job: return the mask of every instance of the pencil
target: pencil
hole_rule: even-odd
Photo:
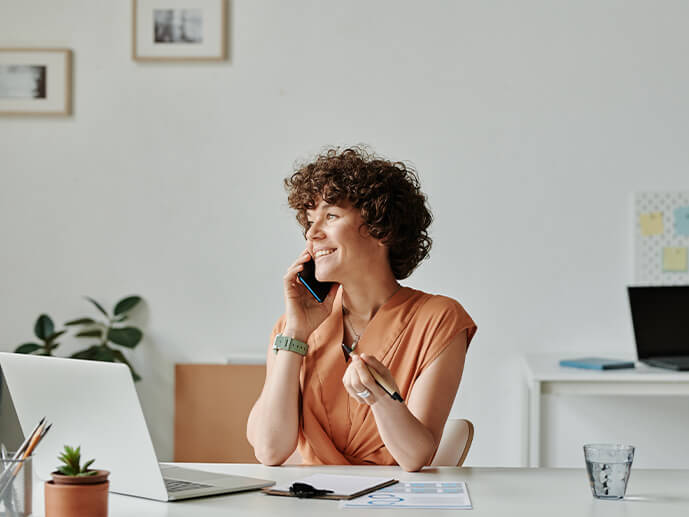
[[[17,450],[13,456],[12,460],[18,460],[21,455],[29,443],[36,432],[41,426],[45,421],[45,416],[39,422],[32,432],[24,441]]]

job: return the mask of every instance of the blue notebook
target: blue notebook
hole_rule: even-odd
[[[559,362],[560,366],[578,368],[599,370],[620,369],[635,368],[635,363],[631,361],[594,357],[586,357],[584,358],[562,360]]]

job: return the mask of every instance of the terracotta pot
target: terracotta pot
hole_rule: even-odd
[[[65,476],[58,473],[52,473],[53,481],[45,482],[45,517],[107,517],[108,511],[108,495],[109,483],[107,479],[109,471],[100,470],[93,476],[83,477]]]

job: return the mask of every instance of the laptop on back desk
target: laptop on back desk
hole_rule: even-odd
[[[628,287],[628,292],[638,357],[641,362],[652,366],[681,371],[689,371],[689,286],[649,286],[647,287]]]
[[[166,501],[256,489],[274,485],[273,481],[234,476],[158,464],[129,368],[122,364],[6,353],[0,353],[0,414],[16,416],[18,429],[26,436],[44,415],[53,426],[40,445],[34,457],[34,464],[38,475],[45,480],[58,464],[57,456],[66,444],[75,446],[80,445],[86,459],[95,458],[94,468],[110,469],[110,492]],[[0,437],[8,447],[19,445],[20,439],[17,432],[9,422],[3,422],[0,430],[9,435]]]

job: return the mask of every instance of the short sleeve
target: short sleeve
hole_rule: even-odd
[[[477,331],[477,325],[459,302],[451,298],[443,296],[434,296],[421,307],[417,316],[418,322],[423,330],[423,337],[424,345],[418,372],[420,373],[438,357],[461,332],[467,331],[467,349]]]

